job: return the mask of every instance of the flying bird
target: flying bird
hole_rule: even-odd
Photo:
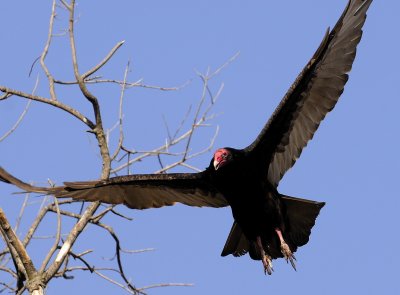
[[[53,194],[57,197],[69,197],[74,199],[90,201],[99,201],[112,204],[123,204],[133,209],[157,208],[172,205],[178,202],[189,206],[206,207],[231,207],[234,221],[221,256],[232,254],[237,257],[248,253],[252,259],[261,260],[265,273],[272,274],[272,260],[283,256],[295,269],[295,250],[307,243],[316,219],[325,203],[287,196],[279,193],[277,189],[280,181],[287,171],[292,167],[328,112],[333,109],[343,91],[356,54],[356,48],[362,36],[362,27],[366,18],[366,11],[373,0],[350,0],[347,6],[333,29],[327,32],[315,53],[296,79],[256,139],[244,149],[238,149],[227,147],[218,149],[205,170],[198,173],[140,174],[115,177],[106,180],[67,182],[62,186],[52,188],[32,186],[16,178],[0,167],[0,180],[13,184],[26,191]]]

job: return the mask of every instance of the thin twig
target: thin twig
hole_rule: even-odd
[[[0,91],[4,93],[14,95],[20,97],[26,98],[30,100],[33,100],[48,104],[60,109],[72,115],[84,123],[92,129],[94,129],[95,125],[92,121],[75,109],[58,101],[56,101],[39,96],[30,94],[17,90],[12,89],[4,86],[0,86]]]
[[[57,215],[57,226],[56,237],[54,243],[52,247],[48,253],[43,261],[39,271],[40,272],[42,273],[45,269],[51,258],[57,249],[60,241],[61,233],[61,217],[60,210],[57,198],[54,198],[54,202]]]
[[[117,84],[121,86],[125,86],[127,88],[139,87],[144,88],[157,90],[164,91],[176,91],[181,89],[185,87],[189,84],[190,84],[191,80],[186,81],[186,82],[181,85],[172,87],[167,87],[155,85],[151,85],[143,83],[143,79],[139,79],[138,81],[134,82],[130,82],[111,79],[102,79],[98,77],[94,77],[90,78],[87,78],[83,81],[88,84],[97,84],[108,83]],[[76,81],[69,81],[55,80],[56,85],[57,84],[64,85],[76,85],[79,83]]]
[[[139,291],[135,288],[132,289],[128,284],[128,286],[121,284],[100,272],[96,270],[93,272],[102,278],[113,284],[118,286],[128,292],[132,294],[144,294],[144,293]]]
[[[210,79],[219,74],[222,70],[228,66],[234,61],[237,59],[240,54],[240,51],[239,51],[236,53],[230,58],[222,65],[218,68],[211,74],[207,77]]]
[[[9,273],[12,277],[17,278],[17,274],[9,268],[1,266],[0,267],[0,271],[4,272]]]
[[[44,48],[40,58],[40,62],[43,69],[47,77],[49,82],[50,96],[52,100],[56,100],[56,96],[54,84],[54,79],[45,63],[46,56],[47,56],[52,39],[54,23],[54,20],[56,16],[56,0],[53,0],[51,14],[49,24],[49,28],[47,40]]]
[[[26,114],[31,104],[32,100],[29,100],[26,105],[23,111],[16,122],[10,130],[0,138],[0,142],[2,141],[17,129],[17,128],[22,121]],[[33,94],[35,93],[39,82],[39,77],[37,77],[32,93]]]
[[[205,80],[204,84],[203,91],[200,101],[193,120],[193,123],[191,131],[187,139],[185,150],[185,152],[182,158],[182,162],[184,162],[186,159],[189,149],[194,132],[193,132],[196,127],[198,120],[199,115],[206,96],[205,90],[206,92],[208,80]]]
[[[26,105],[23,111],[16,122],[9,131],[5,133],[1,138],[0,136],[0,142],[4,140],[6,138],[17,129],[17,128],[22,121],[26,114],[30,106],[32,101],[30,100],[29,100]]]
[[[124,215],[119,212],[117,212],[117,211],[113,209],[114,210],[111,210],[112,213],[120,217],[129,221],[131,221],[134,219],[130,217]]]
[[[91,250],[87,250],[89,251],[85,251],[84,254],[82,253],[78,255],[72,252],[69,253],[73,258],[81,261],[90,271],[91,272],[93,273],[94,269],[94,267],[90,266],[88,262],[84,259],[81,257],[85,254],[92,252]]]
[[[24,195],[26,196],[25,197],[16,221],[16,223],[14,227],[14,231],[17,232],[18,232],[19,227],[27,205],[29,197],[29,193],[28,193]]]
[[[7,283],[9,284],[2,282],[0,282],[0,285],[4,286],[4,288],[0,289],[0,293],[2,293],[6,290],[10,290],[8,291],[13,292],[15,293],[18,290],[16,289],[11,286],[13,284],[11,283]]]
[[[176,286],[183,287],[190,287],[195,285],[191,283],[161,283],[159,284],[155,284],[138,288],[139,291],[142,291],[153,288],[166,287]]]
[[[114,153],[111,157],[111,161],[112,161],[116,158],[120,151],[123,144],[124,139],[123,126],[123,100],[125,92],[126,87],[125,87],[128,74],[130,65],[129,61],[125,69],[124,76],[124,84],[122,84],[121,89],[120,99],[119,106],[119,136],[118,145]]]
[[[123,45],[125,41],[121,41],[116,44],[105,58],[97,65],[91,69],[86,72],[87,73],[82,74],[82,78],[83,80],[95,73],[97,71],[107,63],[121,46]]]
[[[0,96],[0,100],[4,100],[12,96],[13,94],[8,93],[4,93],[4,94]]]
[[[150,252],[155,251],[155,248],[144,248],[146,249],[132,250],[127,250],[121,249],[121,252],[131,254],[135,254],[139,253]]]

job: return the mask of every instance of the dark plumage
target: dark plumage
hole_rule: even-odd
[[[177,202],[191,206],[223,207],[230,205],[235,219],[221,256],[232,255],[239,256],[249,252],[252,259],[262,259],[265,272],[271,273],[272,269],[271,258],[285,257],[295,268],[293,252],[299,247],[307,243],[316,218],[324,203],[295,198],[280,194],[277,190],[277,186],[287,170],[291,168],[327,113],[333,109],[346,84],[356,53],[356,47],[360,40],[367,10],[373,0],[351,0],[332,31],[328,31],[316,52],[292,85],[271,117],[253,143],[244,149],[240,150],[229,148],[218,149],[206,170],[199,173],[191,173],[134,175],[116,177],[102,181],[66,182],[65,186],[52,188],[33,187],[19,180],[0,168],[0,180],[14,184],[27,191],[55,194],[58,197],[67,197],[90,201],[100,201],[113,204],[124,204],[130,208],[137,209],[155,208],[172,205]]]

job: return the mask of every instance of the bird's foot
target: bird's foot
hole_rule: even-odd
[[[259,236],[257,236],[256,240],[256,244],[258,247],[260,252],[265,274],[271,275],[274,270],[273,269],[272,262],[272,258],[268,255],[266,254],[262,244],[261,237]]]
[[[273,268],[272,261],[271,257],[267,255],[263,255],[262,260],[263,265],[265,274],[271,275],[274,270]]]
[[[286,261],[291,263],[292,266],[295,271],[296,269],[295,261],[296,259],[294,255],[291,251],[288,245],[284,242],[282,243],[281,244],[281,251]]]

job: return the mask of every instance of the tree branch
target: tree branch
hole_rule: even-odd
[[[97,65],[93,68],[86,72],[87,73],[82,74],[82,80],[84,80],[93,74],[106,64],[112,57],[116,52],[124,43],[126,41],[121,41],[116,44],[105,58]]]
[[[121,86],[121,90],[119,108],[119,118],[118,122],[119,128],[119,136],[118,145],[114,153],[111,157],[111,161],[115,160],[115,159],[118,155],[122,147],[124,139],[123,126],[123,100],[125,92],[126,87],[126,83],[129,70],[130,63],[129,61],[125,69],[124,78],[124,82]]]
[[[54,198],[54,207],[56,208],[57,218],[57,226],[56,237],[54,243],[52,247],[48,253],[43,261],[41,266],[39,270],[39,272],[43,272],[45,269],[51,258],[57,249],[58,245],[60,241],[61,231],[61,217],[60,210],[57,198]]]
[[[78,65],[74,31],[74,20],[75,0],[71,0],[71,3],[69,7],[70,14],[69,17],[69,34],[72,57],[74,72],[75,77],[78,83],[80,89],[82,93],[86,98],[92,105],[96,124],[92,129],[96,136],[99,145],[100,151],[103,161],[103,166],[101,176],[102,179],[106,179],[109,177],[111,168],[111,161],[108,148],[101,117],[100,106],[97,99],[87,88],[84,81],[84,77],[79,74],[79,70]]]
[[[54,84],[54,79],[50,72],[45,63],[45,59],[47,55],[51,42],[52,38],[54,23],[54,21],[56,14],[55,10],[56,6],[56,0],[53,0],[50,19],[49,27],[48,36],[46,43],[40,58],[40,62],[43,69],[48,79],[49,83],[50,95],[52,100],[56,100],[56,96]]]
[[[19,117],[16,122],[9,131],[8,131],[1,137],[0,138],[0,142],[2,141],[15,131],[18,127],[20,123],[21,123],[27,112],[31,104],[32,100],[29,100],[26,105],[23,111]]]
[[[27,276],[28,280],[34,279],[37,272],[30,258],[23,245],[14,232],[5,215],[4,211],[0,207],[0,227],[5,237],[9,244],[16,252],[15,254],[11,251],[14,257],[14,261],[20,259]],[[18,258],[14,256],[18,255]]]
[[[31,94],[26,93],[21,91],[12,89],[4,86],[0,86],[0,91],[4,93],[9,94],[8,98],[10,95],[14,95],[20,97],[26,98],[32,100],[37,101],[54,106],[72,115],[84,123],[93,130],[95,128],[95,124],[89,119],[78,111],[67,105],[55,100],[51,100],[43,97]]]
[[[55,260],[51,265],[44,273],[44,281],[47,283],[57,272],[70,251],[77,238],[83,230],[88,223],[90,219],[101,204],[98,202],[92,202],[87,208],[73,228],[70,232],[66,240],[63,244]]]

